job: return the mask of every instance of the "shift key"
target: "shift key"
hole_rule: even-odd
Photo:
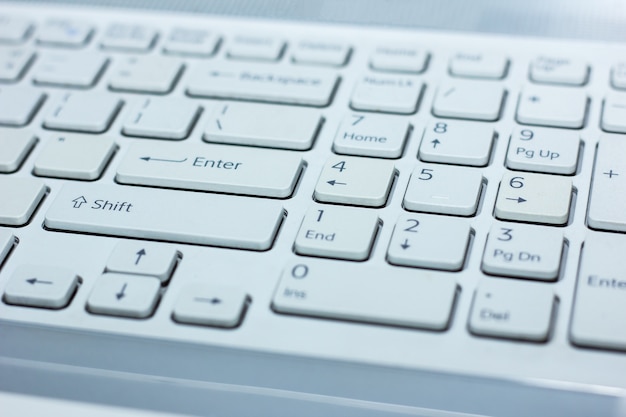
[[[244,197],[120,186],[71,183],[63,186],[46,214],[44,224],[48,229],[93,234],[157,240],[255,250],[268,250],[272,245],[284,216],[282,204],[276,200],[264,200]]]

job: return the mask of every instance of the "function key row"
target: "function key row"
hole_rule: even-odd
[[[0,44],[16,45],[25,42],[34,32],[37,45],[73,48],[85,46],[95,37],[96,27],[86,22],[63,19],[47,20],[35,31],[35,25],[27,20],[0,16],[2,27],[0,31]],[[535,83],[569,86],[583,86],[589,81],[590,66],[586,61],[557,56],[539,56],[529,64],[529,80]],[[369,58],[369,67],[374,71],[420,74],[427,69],[431,56],[428,50],[418,45],[402,44],[382,45],[373,50]],[[451,76],[458,77],[496,80],[505,78],[511,64],[509,58],[504,54],[468,51],[455,54],[449,60],[448,71]],[[165,54],[204,57],[214,56],[222,42],[222,36],[204,29],[184,28],[173,28],[164,39],[162,49]],[[327,40],[303,40],[293,44],[290,56],[291,61],[297,64],[337,67],[346,66],[353,51],[349,44]],[[250,60],[271,62],[280,60],[285,54],[287,43],[282,37],[250,35],[236,35],[229,39],[225,47],[225,56],[230,59]],[[99,42],[101,48],[107,50],[133,52],[147,52],[155,46],[160,36],[159,31],[153,27],[118,23],[111,25],[105,29]],[[617,63],[611,71],[611,85],[617,89],[626,89],[625,63]]]

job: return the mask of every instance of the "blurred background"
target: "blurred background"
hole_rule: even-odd
[[[174,10],[242,16],[258,16],[262,17],[360,24],[373,24],[381,26],[399,26],[461,31],[480,31],[490,33],[524,34],[535,36],[626,42],[626,0],[414,0],[410,1],[404,0],[46,0],[51,3],[82,4],[97,4],[124,7],[139,7],[164,10]],[[38,0],[21,0],[20,2],[35,2]]]

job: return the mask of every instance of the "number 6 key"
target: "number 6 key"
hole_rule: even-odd
[[[498,219],[561,225],[567,223],[572,193],[572,182],[571,178],[549,175],[522,173],[506,172],[502,178],[495,207],[495,214]]]

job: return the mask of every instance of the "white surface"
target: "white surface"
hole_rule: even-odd
[[[410,114],[416,112],[423,88],[423,84],[418,78],[411,76],[378,74],[377,72],[363,76],[357,83],[352,94],[350,105],[355,110],[373,111],[387,113]]]
[[[397,44],[399,45],[378,46],[370,56],[369,62],[371,69],[386,72],[392,72],[411,73],[418,74],[425,70],[429,55],[423,48],[419,46]]]
[[[92,53],[87,53],[75,54],[66,52],[46,51],[37,61],[34,70],[34,83],[45,85],[66,86],[81,88],[92,87],[103,70],[108,61],[106,57],[100,54]]]
[[[119,407],[108,405],[90,403],[49,398],[38,396],[4,392],[0,392],[0,401],[3,405],[3,410],[7,413],[7,417],[14,417],[18,416],[27,417],[38,417],[44,414],[55,415],[67,417],[83,417],[88,415],[94,417],[181,417],[181,414],[176,414],[164,413],[152,410],[146,411],[133,408]]]
[[[213,64],[205,64],[197,67],[187,84],[187,92],[193,96],[229,99],[236,99],[316,106],[322,107],[328,105],[337,83],[337,75],[333,72],[314,71],[308,68],[296,67],[286,69],[266,64],[255,63],[253,67],[239,63],[235,64],[222,63],[218,67]]]
[[[405,119],[392,116],[386,116],[354,113],[345,117],[338,129],[333,144],[333,149],[336,153],[352,155],[369,156],[383,158],[397,158],[401,156],[411,127]]]
[[[475,120],[493,121],[499,119],[504,97],[506,92],[502,85],[496,83],[480,81],[470,81],[450,80],[441,84],[437,91],[437,95],[433,104],[433,114],[437,116]]]
[[[163,50],[166,54],[189,56],[209,56],[213,55],[221,39],[217,34],[202,29],[178,27],[171,30],[163,46]]]
[[[228,102],[214,107],[204,131],[204,141],[211,142],[299,150],[306,150],[311,148],[319,130],[322,120],[320,112],[316,110],[305,108],[235,102]]]
[[[619,62],[614,64],[611,71],[611,83],[614,88],[622,90],[626,88],[626,62]]]
[[[186,138],[197,119],[200,109],[196,103],[185,100],[175,99],[168,99],[151,97],[145,99],[142,103],[137,105],[131,113],[127,117],[123,127],[123,134],[130,136],[178,140]]]
[[[449,217],[407,213],[401,215],[395,225],[394,231],[390,241],[387,256],[390,264],[456,271],[462,268],[467,252],[470,236],[470,229],[469,222],[464,219]]]
[[[508,282],[504,280],[495,278],[496,279],[485,279],[480,283],[475,295],[469,326],[470,330],[475,334],[505,338],[527,340],[539,342],[547,340],[552,326],[555,298],[552,289],[549,285],[516,281]]]
[[[240,321],[246,305],[246,294],[242,289],[234,287],[221,287],[203,283],[197,283],[188,285],[181,290],[174,308],[173,315],[173,319],[181,323],[194,324],[209,326],[224,327],[228,328],[236,326]]]
[[[75,291],[78,284],[78,278],[74,272],[66,268],[56,268],[44,265],[24,265],[13,273],[4,290],[4,300],[11,304],[26,306],[41,307],[53,309],[58,309],[66,306]]]
[[[130,275],[126,274],[106,273],[99,277],[91,293],[87,302],[87,310],[92,313],[134,318],[144,318],[150,316],[154,310],[159,297],[160,280],[155,277]]]
[[[457,54],[450,59],[449,68],[451,75],[460,77],[494,79],[500,79],[505,76],[509,62],[507,56],[503,54],[484,54],[480,52],[462,52]]]
[[[37,140],[31,131],[25,130],[19,130],[0,128],[0,149],[2,149],[2,153],[0,155],[0,173],[8,173],[16,171],[22,163],[37,141]]]
[[[500,183],[500,187],[495,207],[495,216],[500,219],[552,224],[558,225],[567,223],[572,195],[572,181],[569,177],[552,176],[530,173],[519,173],[509,171],[504,174]]]
[[[333,206],[312,205],[306,213],[295,240],[295,250],[298,254],[354,260],[364,260],[368,258],[379,226],[379,219],[375,211],[357,208]]]
[[[624,160],[626,149],[626,143],[621,135],[604,135],[600,137],[597,149],[593,179],[587,220],[590,227],[603,230],[626,231],[626,214],[624,209],[626,202],[626,164]]]
[[[351,47],[347,44],[343,43],[338,43],[334,40],[302,40],[294,45],[291,57],[294,63],[307,65],[306,64],[329,66],[333,66],[337,67],[345,65],[351,51]]]
[[[0,230],[0,265],[4,261],[6,257],[15,244],[15,238],[11,231],[5,230]]]
[[[459,165],[484,166],[488,163],[491,153],[495,133],[492,127],[486,124],[460,121],[444,121],[434,118],[426,127],[419,151],[420,159],[427,162],[434,162]]]
[[[579,132],[566,130],[522,126],[516,128],[511,134],[507,153],[506,164],[509,169],[569,175],[575,173],[578,165],[581,141]]]
[[[0,51],[0,60],[3,64],[0,68],[0,81],[7,82],[16,82],[26,69],[32,62],[34,55],[32,51],[21,48],[2,48]]]
[[[46,118],[44,122],[45,127],[49,129],[76,131],[94,133],[100,133],[107,130],[123,103],[116,97],[110,95],[98,93],[88,93],[80,92],[78,93],[67,93],[54,109]]]
[[[553,56],[549,57],[544,56],[538,58],[531,63],[530,68],[530,76],[531,80],[538,83],[549,84],[580,86],[586,83],[589,69],[588,64],[581,60],[571,60],[567,58]]]
[[[490,274],[551,281],[556,280],[560,268],[564,242],[563,232],[559,229],[512,223],[494,223],[490,231],[486,246],[483,253],[482,270]]]
[[[94,180],[100,177],[116,148],[114,141],[111,137],[97,137],[79,134],[58,134],[52,135],[36,158],[33,172],[39,176],[43,176],[87,180]]]
[[[106,263],[106,271],[111,272],[154,276],[158,278],[161,282],[165,282],[169,280],[180,255],[174,248],[149,242],[123,240],[116,245]]]
[[[173,87],[183,68],[182,64],[179,60],[166,57],[157,56],[141,57],[132,56],[132,57],[118,61],[116,67],[111,69],[111,74],[109,80],[110,89],[159,94],[164,94],[170,91]]]
[[[348,156],[335,155],[328,159],[321,173],[315,188],[315,199],[322,202],[326,202],[374,207],[383,206],[387,200],[395,175],[395,167],[393,161],[374,159],[367,159]]]
[[[418,211],[443,214],[450,214],[462,216],[469,216],[476,213],[483,179],[481,171],[476,169],[452,166],[419,163],[413,172],[404,197],[403,206],[410,211]]]
[[[0,201],[0,225],[20,226],[26,224],[44,196],[46,192],[46,188],[45,184],[42,180],[35,178],[18,178],[1,176],[0,179],[0,195],[2,198]]]
[[[3,16],[0,27],[0,40],[9,43],[18,43],[24,40],[29,32],[33,28],[32,22],[27,19],[13,17]]]
[[[159,28],[161,36],[150,53],[161,53],[163,38],[175,26],[202,26],[230,38],[238,27],[263,34],[278,29],[289,37],[290,45],[276,68],[290,70],[294,64],[287,60],[293,40],[321,33],[355,46],[348,67],[330,71],[342,76],[332,103],[322,111],[326,120],[311,150],[297,152],[307,165],[292,197],[278,202],[264,198],[237,200],[236,207],[244,206],[236,227],[250,227],[244,220],[257,209],[255,202],[276,204],[288,212],[270,250],[261,252],[162,242],[179,250],[183,257],[154,316],[147,320],[131,320],[85,313],[85,302],[119,237],[57,232],[40,227],[66,181],[46,178],[50,193],[27,227],[7,229],[20,239],[0,272],[0,290],[17,267],[37,259],[50,265],[69,267],[84,279],[69,307],[55,312],[0,304],[0,329],[5,336],[0,344],[2,376],[13,369],[11,380],[0,379],[6,389],[79,396],[94,401],[176,410],[184,406],[197,415],[207,414],[216,398],[221,401],[217,411],[237,416],[275,415],[284,410],[284,402],[275,399],[275,390],[313,397],[320,401],[367,402],[367,406],[387,411],[431,415],[422,408],[465,410],[487,415],[619,416],[623,409],[611,408],[624,397],[626,360],[623,352],[572,347],[569,331],[581,247],[586,238],[585,219],[596,143],[600,133],[601,102],[611,88],[610,69],[625,54],[623,46],[605,43],[575,42],[420,31],[404,31],[312,25],[303,23],[237,21],[203,16],[125,12],[125,19],[116,12],[83,13],[79,8],[67,8],[54,15],[94,21],[96,32],[86,51],[100,51],[99,40],[108,25],[124,19]],[[269,308],[280,274],[292,255],[295,236],[311,201],[318,176],[330,153],[336,130],[347,113],[350,94],[367,69],[369,56],[375,46],[411,40],[427,46],[432,55],[428,68],[419,78],[426,86],[416,115],[400,116],[421,130],[432,118],[431,108],[434,94],[448,70],[449,59],[457,53],[480,45],[481,50],[510,54],[511,64],[504,80],[494,81],[508,89],[500,120],[489,124],[497,133],[490,164],[479,170],[486,180],[477,214],[466,219],[474,231],[465,268],[451,274],[459,289],[449,327],[442,333],[275,314]],[[560,227],[569,245],[562,267],[562,279],[549,283],[559,300],[553,328],[546,343],[528,343],[472,336],[467,329],[473,295],[484,275],[479,266],[488,231],[494,222],[493,207],[504,168],[509,133],[517,127],[514,114],[519,91],[529,84],[528,65],[538,54],[553,54],[561,50],[592,63],[588,85],[581,88],[589,98],[588,116],[579,132],[583,143],[578,172],[570,177],[577,192],[569,224]],[[253,300],[241,326],[234,331],[176,324],[170,317],[178,291],[190,280],[205,280],[218,284],[229,284],[244,288]],[[374,210],[382,222],[367,262],[345,262],[349,274],[360,275],[361,268],[377,270],[377,282],[385,283],[399,271],[422,274],[420,269],[392,266],[386,260],[386,251],[418,153],[419,135],[410,138],[402,157],[394,161],[399,175],[386,206]],[[164,191],[115,185],[115,172],[133,142],[159,142],[121,136],[121,124],[141,95],[107,91],[108,67],[91,91],[120,97],[126,104],[107,132],[121,147],[100,179],[82,186],[105,185],[131,189],[133,194],[154,190],[153,206],[168,205],[168,217],[185,217],[188,211],[158,197]],[[36,87],[50,96],[29,126],[41,140],[15,177],[30,177],[34,161],[47,140],[41,121],[69,89]],[[249,401],[210,393],[206,386],[227,381],[247,389],[262,389],[263,399]],[[170,94],[172,98],[183,98],[189,75],[202,61],[185,57],[189,69]],[[202,145],[201,137],[208,111],[180,145]],[[282,414],[318,417],[333,413],[315,413],[306,405],[295,411],[293,406]],[[43,8],[32,14],[24,7],[22,15],[40,21],[53,15]],[[210,62],[219,69],[225,61],[224,49],[220,48]],[[30,69],[16,86],[33,85]],[[106,384],[98,384],[98,373],[116,376]],[[195,97],[208,110],[219,102]],[[188,193],[212,201],[215,194]],[[163,389],[144,392],[152,381]],[[122,53],[105,51],[114,62]],[[269,405],[260,413],[257,406],[264,399]],[[476,10],[474,1],[463,10]],[[35,32],[24,45],[30,48]],[[366,415],[365,407],[352,414]],[[3,8],[9,13],[20,5]],[[304,256],[296,256],[298,260],[315,260]],[[71,370],[68,377],[58,368]]]
[[[126,24],[114,23],[107,28],[100,42],[100,46],[104,49],[111,50],[116,50],[138,52],[145,52],[151,48],[157,36],[156,28],[132,24]]]
[[[77,183],[67,184],[57,196],[53,206],[46,212],[45,226],[54,229],[172,241],[262,250],[270,248],[284,213],[280,203],[269,200],[253,200],[240,197],[195,194],[167,190],[139,189],[102,185],[93,186]],[[172,209],[176,210],[176,216],[171,215]]]
[[[626,349],[626,335],[623,331],[623,318],[626,313],[626,280],[621,260],[626,249],[626,242],[622,235],[603,235],[596,233],[588,233],[582,253],[582,260],[576,292],[571,328],[571,332],[574,343],[584,346],[591,346],[603,348]]]
[[[23,126],[29,122],[41,104],[45,97],[41,92],[28,86],[22,87],[9,87],[0,88],[0,124],[10,126]]]
[[[301,155],[284,151],[202,144],[188,144],[179,147],[173,142],[136,142],[128,151],[118,168],[116,176],[117,181],[126,184],[149,185],[174,188],[285,198],[292,194],[303,166],[303,161]]]
[[[622,92],[611,92],[606,96],[604,103],[602,117],[602,129],[609,132],[620,133],[626,133],[626,93]]]
[[[85,44],[93,31],[93,27],[90,23],[86,22],[62,20],[49,20],[38,30],[37,42],[41,44],[55,46],[79,47]]]
[[[560,87],[532,86],[525,86],[519,98],[516,120],[520,123],[524,124],[557,127],[574,128],[581,128],[584,124],[587,109],[588,101],[585,90],[568,87]]]
[[[279,312],[375,323],[439,330],[445,329],[448,325],[456,294],[457,286],[451,275],[439,272],[419,270],[400,270],[383,282],[379,278],[382,271],[330,261],[298,259],[286,265],[272,301],[272,307]],[[358,294],[354,293],[358,287]]]
[[[263,37],[256,35],[235,35],[226,45],[227,56],[232,59],[262,61],[274,61],[278,60],[282,53],[285,43],[283,39],[276,37]]]

